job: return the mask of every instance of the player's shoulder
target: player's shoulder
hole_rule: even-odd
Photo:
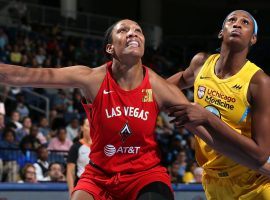
[[[251,80],[251,84],[253,84],[259,86],[259,87],[262,86],[262,87],[265,86],[269,87],[270,83],[270,77],[262,70],[258,70],[253,76]]]
[[[149,68],[146,69],[148,69],[149,79],[151,84],[165,83],[164,82],[167,84],[171,84],[169,83],[161,76],[156,73],[156,72]]]
[[[200,52],[196,54],[195,54],[191,60],[189,65],[184,71],[182,76],[185,80],[186,83],[188,83],[189,87],[194,84],[195,79],[199,72],[202,68],[205,63],[210,56],[211,54],[204,52]]]
[[[93,68],[92,69],[94,73],[103,74],[105,74],[107,71],[107,64],[106,63],[102,65],[97,67]]]
[[[81,78],[86,77],[90,78],[97,77],[104,77],[106,73],[107,65],[105,64],[102,65],[97,67],[91,67],[83,65],[80,65],[72,66],[75,71],[75,73],[77,73],[81,74]]]
[[[161,93],[166,92],[172,89],[173,88],[178,88],[175,85],[165,80],[165,78],[159,75],[151,69],[149,69],[149,79],[150,83],[152,86],[152,87],[156,92]]]
[[[195,54],[192,59],[191,62],[190,66],[191,65],[194,68],[202,67],[206,61],[210,56],[211,54],[204,52],[200,52],[196,54]]]
[[[262,70],[258,70],[252,77],[252,78],[249,85],[248,96],[251,103],[253,101],[250,99],[256,99],[264,94],[267,94],[269,89],[270,81],[270,77]]]
[[[155,99],[160,109],[162,109],[175,104],[180,103],[185,101],[185,100],[181,92],[177,86],[167,81],[166,80],[151,69],[149,69],[149,80],[153,90],[153,93],[155,97]]]

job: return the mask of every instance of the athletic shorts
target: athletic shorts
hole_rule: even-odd
[[[135,173],[129,174],[125,174],[117,173],[110,176],[105,174],[105,173],[89,164],[88,164],[85,169],[84,173],[81,176],[73,192],[77,190],[82,190],[92,195],[95,200],[135,200],[140,190],[145,186],[153,182],[162,182],[166,184],[172,190],[169,176],[165,167],[160,166],[156,166],[150,169],[143,171]]]
[[[203,175],[202,181],[206,196],[208,200],[270,200],[270,179],[252,170],[248,170],[243,172],[239,175],[230,177],[224,176],[223,177],[224,173],[215,173],[207,171]]]

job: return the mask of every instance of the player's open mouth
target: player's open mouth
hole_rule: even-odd
[[[139,42],[134,40],[130,40],[132,41],[127,42],[127,46],[128,46],[131,47],[129,46],[134,47],[139,47]]]

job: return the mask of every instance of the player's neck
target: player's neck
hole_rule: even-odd
[[[217,62],[215,68],[215,73],[218,77],[223,78],[227,78],[234,75],[235,74],[244,66],[247,61],[247,57],[246,59],[247,53],[245,52],[233,52],[229,50],[223,49],[222,48],[220,55],[220,57]]]
[[[131,66],[123,64],[117,63],[114,65],[113,63],[112,69],[112,73],[113,77],[119,86],[124,90],[130,90],[134,89],[140,85],[144,77],[144,73],[142,65],[142,63],[140,62],[136,64]]]

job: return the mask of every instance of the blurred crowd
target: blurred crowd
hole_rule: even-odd
[[[86,117],[81,102],[82,95],[79,90],[75,89],[60,90],[8,87],[0,86],[0,180],[3,182],[28,182],[35,183],[45,181],[55,182],[66,181],[66,160],[71,146],[81,137],[81,124]],[[0,61],[9,64],[40,68],[45,67],[51,67],[55,68],[75,65],[79,64],[94,67],[99,65],[106,61],[103,55],[101,39],[88,37],[84,38],[64,35],[58,25],[52,27],[45,27],[39,26],[28,28],[16,28],[0,27]],[[158,117],[155,131],[158,142],[160,146],[162,157],[162,163],[167,167],[170,174],[172,183],[201,183],[202,170],[195,161],[194,154],[195,139],[193,135],[183,128],[176,128],[170,122],[171,118],[164,112],[161,112]],[[164,55],[164,49],[160,50],[146,49],[146,53],[143,62],[165,78],[179,70],[179,60],[170,59],[170,55]],[[29,97],[28,90],[44,96],[50,100],[49,115],[47,116],[39,112],[31,107],[34,101],[39,101]],[[193,101],[193,91],[185,91],[187,97]],[[38,103],[39,109],[45,109],[44,103]]]

